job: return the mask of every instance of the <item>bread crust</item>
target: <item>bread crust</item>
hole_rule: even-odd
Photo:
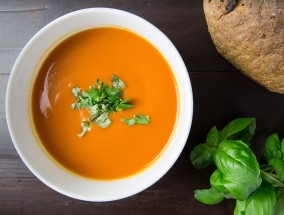
[[[239,0],[232,11],[228,12],[226,8],[230,0],[203,0],[204,11],[209,32],[216,47],[219,53],[246,75],[271,91],[284,94],[284,0]]]

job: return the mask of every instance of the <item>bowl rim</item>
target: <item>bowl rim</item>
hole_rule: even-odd
[[[191,82],[188,73],[187,69],[179,53],[176,48],[166,35],[151,23],[140,17],[131,13],[118,9],[99,7],[101,8],[90,8],[78,10],[64,15],[54,20],[45,26],[34,35],[25,46],[20,53],[11,71],[7,87],[6,96],[6,116],[8,129],[13,143],[17,152],[25,164],[31,172],[45,184],[54,190],[60,193],[73,198],[81,200],[100,202],[117,200],[131,196],[144,190],[155,183],[167,173],[176,161],[181,153],[187,141],[192,122],[193,114],[193,99]],[[136,187],[132,186],[129,190],[122,193],[111,194],[110,196],[92,196],[79,194],[62,187],[62,184],[55,184],[43,175],[29,160],[23,150],[18,138],[19,132],[14,130],[15,128],[15,120],[13,116],[12,106],[15,104],[14,97],[15,92],[14,87],[17,76],[18,70],[28,51],[41,36],[52,27],[73,17],[79,17],[83,14],[87,14],[92,13],[112,14],[118,16],[123,16],[143,24],[153,31],[157,33],[163,41],[165,41],[177,59],[182,73],[183,88],[184,94],[188,94],[188,99],[184,102],[185,98],[180,98],[180,112],[182,113],[182,130],[180,133],[179,141],[181,142],[175,150],[173,154],[171,154],[166,166],[161,169],[159,174]],[[126,178],[117,181],[114,183],[118,182],[116,186],[122,186],[130,179]],[[106,181],[108,182],[102,182],[101,185],[108,185],[112,182]],[[92,185],[95,180],[89,183],[85,181],[88,185]],[[172,69],[174,76],[176,77],[175,71]],[[153,44],[161,53],[163,56],[163,53]],[[176,124],[181,124],[181,122],[176,122]],[[178,80],[176,80],[177,84],[178,86]],[[180,130],[181,128],[175,128]],[[149,167],[150,170],[153,167]]]

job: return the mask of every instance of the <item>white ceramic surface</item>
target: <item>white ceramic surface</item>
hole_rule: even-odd
[[[28,43],[24,48],[16,61],[12,70],[8,85],[6,99],[6,113],[8,126],[12,140],[18,153],[27,166],[40,180],[53,189],[67,196],[82,200],[99,202],[116,200],[130,196],[142,191],[150,186],[160,179],[172,166],[180,154],[187,140],[191,125],[193,110],[193,99],[191,85],[187,70],[181,57],[175,47],[165,35],[153,25],[141,18],[128,12],[106,8],[93,8],[76,11],[68,14],[53,21],[38,32]],[[84,29],[98,27],[101,26],[117,26],[129,29],[145,38],[158,48],[170,65],[174,73],[177,83],[180,98],[179,115],[177,122],[175,131],[170,142],[164,152],[156,162],[144,171],[131,177],[123,179],[110,181],[101,181],[86,179],[77,176],[59,167],[52,161],[48,157],[41,149],[35,138],[30,125],[29,104],[29,98],[31,91],[31,84],[34,76],[36,66],[45,51],[58,39],[70,34]]]

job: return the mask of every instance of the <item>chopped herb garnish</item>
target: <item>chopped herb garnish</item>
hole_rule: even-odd
[[[132,108],[134,105],[132,104],[127,103],[132,100],[128,98],[129,99],[125,99],[119,102],[119,103],[116,107],[116,111],[120,111]]]
[[[118,89],[126,87],[125,86],[125,85],[123,81],[119,79],[116,75],[112,75],[112,85],[114,88],[118,88]]]
[[[82,121],[81,125],[82,129],[81,133],[77,135],[80,137],[80,138],[84,136],[86,132],[87,132],[91,129],[90,124],[90,122],[86,121]]]
[[[78,87],[74,87],[72,90],[72,92],[75,98],[78,98],[80,94],[81,89]]]
[[[96,118],[100,115],[100,109],[98,104],[93,105],[90,109],[90,119],[92,123],[95,123]]]
[[[121,118],[121,121],[128,125],[128,126],[132,126],[132,125],[136,124],[136,122],[135,118],[125,119],[126,118]]]
[[[108,115],[108,113],[103,113],[97,117],[94,121],[93,123],[103,128],[107,128],[111,123],[111,121]]]
[[[131,126],[135,124],[149,124],[150,122],[150,117],[148,116],[144,116],[141,114],[136,114],[134,117],[129,119],[121,118],[121,121],[125,123],[129,126]]]
[[[91,129],[91,123],[99,126],[103,128],[106,128],[112,124],[111,120],[108,114],[129,109],[134,107],[134,105],[129,103],[132,99],[130,98],[123,99],[122,96],[124,93],[122,89],[126,86],[123,81],[119,79],[117,75],[113,75],[111,80],[112,82],[112,87],[102,82],[101,80],[97,79],[95,86],[90,86],[88,91],[82,91],[79,87],[75,86],[72,90],[72,92],[77,101],[70,106],[73,110],[85,109],[89,110],[90,116],[90,121],[84,120],[81,124],[82,128],[82,132],[77,136],[82,137]],[[137,124],[149,124],[149,117],[138,114],[133,118],[128,120],[124,119],[120,120],[130,125]]]

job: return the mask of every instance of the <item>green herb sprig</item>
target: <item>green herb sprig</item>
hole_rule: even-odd
[[[125,123],[129,126],[131,126],[137,124],[149,124],[150,120],[149,116],[145,116],[141,114],[137,114],[135,115],[134,116],[134,117],[129,119],[121,118],[121,121]]]
[[[102,128],[106,128],[110,126],[112,122],[109,116],[109,114],[114,112],[126,110],[134,107],[134,105],[128,102],[131,102],[131,98],[127,98],[123,99],[122,97],[124,93],[122,89],[126,86],[124,82],[115,75],[112,75],[111,82],[112,80],[112,87],[102,82],[101,80],[97,79],[96,84],[92,86],[90,86],[88,91],[83,91],[77,86],[73,87],[72,93],[77,101],[70,106],[73,110],[86,109],[90,112],[90,122],[86,120],[82,121],[81,125],[82,129],[81,133],[78,135],[81,139],[87,132],[91,130],[91,123],[99,126]],[[149,124],[149,117],[138,114],[133,118],[129,120],[133,124]],[[130,125],[127,119],[122,119],[120,120]]]
[[[280,215],[284,213],[284,138],[281,143],[277,134],[273,134],[267,138],[265,145],[265,149],[264,153],[267,163],[262,165],[259,164],[253,152],[249,147],[256,127],[255,118],[239,118],[232,121],[220,131],[215,127],[211,128],[206,139],[206,143],[200,144],[193,148],[190,156],[193,166],[199,169],[204,168],[214,163],[216,168],[210,178],[210,182],[211,188],[199,190],[195,190],[195,198],[199,201],[206,204],[216,204],[220,202],[224,199],[235,199],[236,203],[234,215],[244,215],[248,214],[267,215]]]

